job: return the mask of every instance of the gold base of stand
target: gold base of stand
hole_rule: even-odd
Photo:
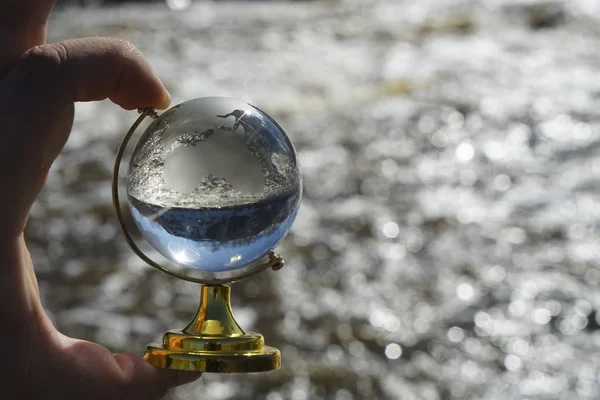
[[[201,300],[199,310],[190,324],[182,330],[174,330],[164,333],[162,344],[151,344],[147,346],[144,358],[156,367],[179,370],[203,372],[235,373],[263,372],[278,369],[281,363],[279,350],[265,345],[262,335],[255,333],[246,333],[239,327],[232,314],[230,303],[230,287],[219,285],[203,285],[201,291]]]

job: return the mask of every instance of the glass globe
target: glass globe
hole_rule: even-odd
[[[258,108],[240,101],[226,98],[211,97],[187,101],[166,111],[147,128],[135,148],[130,162],[127,185],[129,207],[137,227],[150,244],[164,256],[180,265],[197,270],[214,272],[229,271],[244,267],[264,256],[284,238],[297,214],[301,196],[301,175],[297,162],[294,147],[281,127],[269,116]]]

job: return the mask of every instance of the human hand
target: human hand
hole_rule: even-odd
[[[152,71],[140,52],[127,42],[105,38],[76,39],[56,44],[45,44],[47,19],[56,0],[6,0],[0,3],[0,182],[3,189],[0,206],[0,338],[2,356],[0,369],[3,379],[3,399],[159,399],[169,387],[189,382],[197,378],[199,374],[156,369],[135,354],[114,354],[98,344],[66,337],[57,331],[48,318],[41,304],[33,265],[22,236],[29,211],[44,183],[49,169],[70,135],[74,114],[74,102],[99,100],[108,98],[125,109],[148,107],[163,109],[169,106],[170,99],[166,90]]]

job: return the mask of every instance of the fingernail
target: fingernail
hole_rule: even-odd
[[[170,106],[171,102],[171,96],[169,92],[165,89],[163,93],[163,96],[161,100],[160,104],[158,108],[162,110],[165,109],[166,109]]]

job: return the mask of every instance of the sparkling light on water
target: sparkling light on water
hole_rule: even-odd
[[[394,360],[399,358],[402,354],[402,350],[401,346],[396,343],[392,343],[388,345],[387,345],[385,349],[385,354],[387,358]]]
[[[255,328],[282,351],[282,372],[249,377],[209,374],[168,399],[224,398],[321,399],[352,396],[357,399],[599,399],[600,253],[600,154],[598,54],[599,3],[588,0],[494,0],[471,7],[468,1],[349,0],[341,2],[249,2],[195,1],[189,12],[170,12],[162,2],[135,2],[124,7],[77,9],[77,13],[57,11],[49,40],[55,42],[77,36],[118,34],[140,46],[176,99],[191,99],[202,93],[221,93],[255,100],[290,128],[306,178],[306,199],[295,224],[293,239],[282,244],[288,267],[234,287],[234,301],[256,310]],[[26,233],[40,284],[40,293],[59,329],[70,335],[101,342],[115,351],[137,351],[166,327],[182,326],[197,303],[197,288],[153,275],[124,245],[112,217],[109,190],[114,149],[134,117],[107,103],[78,103],[73,132],[31,214]],[[248,190],[261,186],[257,168],[248,168]],[[394,361],[384,351],[392,342],[401,346],[402,355]],[[386,237],[382,228],[391,221],[401,229],[395,238]],[[343,356],[334,362],[326,352],[331,345],[339,346]],[[179,170],[178,157],[167,164],[169,172]],[[231,184],[244,184],[232,171]],[[232,251],[223,263],[240,253]]]

